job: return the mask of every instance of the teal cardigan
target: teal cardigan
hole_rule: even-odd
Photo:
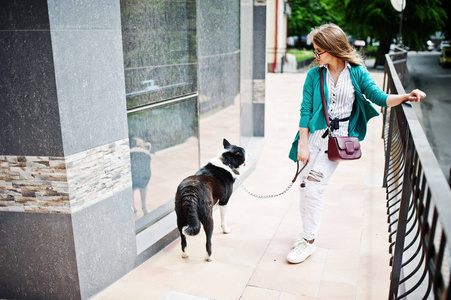
[[[349,136],[355,136],[361,141],[364,139],[367,131],[367,124],[370,119],[380,114],[367,99],[376,104],[383,107],[387,107],[386,101],[388,96],[378,87],[365,67],[360,65],[351,65],[350,72],[351,80],[355,90],[355,99],[349,122]],[[301,105],[299,127],[308,128],[310,133],[327,128],[327,124],[325,118],[322,108],[322,102],[320,90],[320,77],[319,70],[324,71],[324,78],[326,78],[326,68],[315,67],[308,72],[303,89],[303,99]],[[289,155],[290,160],[297,161],[297,155],[299,135],[299,129],[292,145]],[[328,103],[328,89],[326,84],[324,84],[324,91],[327,105]]]

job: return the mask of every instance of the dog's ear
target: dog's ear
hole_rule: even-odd
[[[223,145],[225,149],[226,149],[232,145],[224,138],[223,141]]]

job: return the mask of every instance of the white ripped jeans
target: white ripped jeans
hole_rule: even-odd
[[[310,158],[309,162],[299,176],[298,182],[300,191],[300,209],[303,225],[303,230],[302,237],[307,240],[314,240],[319,229],[323,209],[324,193],[329,182],[330,177],[336,169],[339,163],[329,160],[326,152],[328,147],[328,138],[325,138],[319,146],[313,146],[309,144]]]

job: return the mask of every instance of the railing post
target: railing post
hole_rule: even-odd
[[[395,244],[393,258],[393,263],[389,293],[389,300],[395,299],[398,293],[403,257],[405,237],[408,213],[409,209],[409,203],[411,199],[411,193],[412,193],[410,181],[410,172],[412,165],[413,142],[410,133],[407,138],[407,142],[405,154],[405,161],[406,161],[403,178],[402,194],[400,204]],[[391,112],[392,115],[395,112]]]

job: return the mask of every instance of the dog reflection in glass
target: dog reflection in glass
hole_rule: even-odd
[[[149,183],[151,176],[151,144],[139,138],[130,138],[130,158],[131,162],[132,184],[132,188],[134,192],[138,188],[140,193],[141,206],[144,214],[146,214],[150,212],[147,206],[146,199],[148,183]],[[135,214],[137,211],[136,206],[135,208]]]

